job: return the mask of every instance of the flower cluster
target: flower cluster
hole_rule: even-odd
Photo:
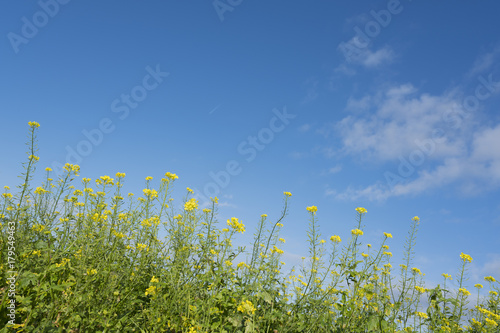
[[[232,218],[227,220],[227,225],[231,226],[233,229],[240,233],[241,233],[245,232],[245,228],[244,224],[239,221],[236,217],[232,217]]]

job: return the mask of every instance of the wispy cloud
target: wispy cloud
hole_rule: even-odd
[[[486,52],[478,57],[475,61],[472,67],[467,74],[468,77],[473,77],[483,72],[491,69],[494,65],[499,63],[500,55],[500,46],[498,46],[489,52]]]
[[[298,129],[298,131],[303,133],[309,131],[311,129],[311,125],[309,124],[305,124],[301,125]]]
[[[375,183],[357,188],[351,186],[344,191],[328,192],[336,198],[356,200],[363,198],[374,200],[385,200],[391,197],[420,194],[433,189],[451,185],[455,185],[465,195],[469,196],[500,188],[500,149],[497,144],[500,140],[500,124],[479,125],[470,114],[463,111],[463,101],[455,89],[438,96],[419,92],[412,84],[404,84],[388,88],[371,96],[367,95],[360,99],[348,99],[346,111],[359,111],[344,118],[328,130],[339,133],[342,145],[341,152],[346,155],[377,162],[381,165],[387,166],[386,178]],[[397,182],[388,181],[388,171],[393,176],[399,178]]]
[[[342,72],[346,74],[352,74],[353,72],[352,65],[360,65],[366,68],[375,68],[384,65],[390,64],[396,59],[396,55],[392,48],[386,45],[378,49],[373,50],[369,47],[359,48],[355,48],[346,60],[339,65],[335,71],[338,72]],[[358,36],[354,36],[349,42],[345,43],[343,42],[339,44],[338,48],[340,52],[347,45],[359,45]]]

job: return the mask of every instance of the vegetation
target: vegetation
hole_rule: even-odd
[[[356,221],[349,240],[343,241],[336,235],[323,239],[319,232],[315,206],[307,207],[310,217],[308,233],[309,253],[302,267],[284,272],[280,245],[286,241],[280,236],[292,194],[284,191],[284,206],[279,220],[271,223],[265,214],[261,216],[250,250],[231,245],[235,237],[246,232],[244,224],[237,218],[230,218],[224,223],[217,220],[218,198],[212,198],[211,207],[201,209],[189,188],[183,201],[177,208],[170,195],[177,176],[167,172],[155,190],[150,176],[141,197],[122,193],[125,174],[117,173],[114,178],[105,175],[94,180],[83,178],[79,190],[72,183],[79,173],[79,165],[65,164],[64,175],[52,180],[53,171],[47,168],[45,182],[35,189],[30,185],[37,161],[36,134],[39,123],[30,122],[29,156],[22,175],[23,182],[14,196],[7,185],[0,199],[0,250],[1,262],[0,279],[8,282],[1,285],[0,332],[351,332],[497,332],[500,321],[499,282],[493,277],[485,277],[490,289],[487,297],[476,299],[475,306],[468,305],[470,293],[464,286],[471,257],[461,253],[457,291],[447,290],[446,281],[452,277],[444,273],[444,285],[428,290],[423,285],[423,276],[419,269],[411,266],[419,221],[418,217],[411,218],[403,263],[394,268],[387,243],[393,235],[384,232],[379,245],[362,245],[363,223],[367,210],[360,207],[356,209]],[[9,305],[15,300],[15,321],[11,321]]]

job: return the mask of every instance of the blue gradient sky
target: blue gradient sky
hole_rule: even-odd
[[[0,14],[0,76],[1,106],[0,157],[0,185],[18,185],[29,121],[39,121],[39,170],[68,162],[81,165],[81,176],[93,178],[125,171],[127,191],[140,192],[148,175],[158,181],[167,170],[180,176],[173,197],[182,198],[188,185],[196,191],[202,204],[206,196],[220,197],[220,222],[234,216],[243,219],[248,232],[237,241],[247,245],[261,214],[266,213],[272,220],[280,214],[284,191],[292,192],[290,213],[284,223],[285,261],[293,265],[307,252],[307,206],[316,205],[324,239],[336,233],[346,241],[354,224],[356,206],[367,208],[365,241],[377,244],[385,231],[394,234],[390,243],[395,265],[399,264],[411,218],[417,214],[421,220],[414,265],[426,273],[429,287],[441,281],[440,273],[456,274],[461,251],[473,257],[470,285],[481,281],[486,274],[500,278],[500,251],[497,243],[500,232],[500,73],[499,4],[446,1],[369,1],[345,2],[233,1],[234,6],[220,0],[217,10],[211,0],[197,3],[174,1],[62,1],[48,0],[25,2],[9,0]],[[93,143],[85,134],[93,135]]]

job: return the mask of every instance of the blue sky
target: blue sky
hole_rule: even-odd
[[[500,233],[500,93],[500,47],[498,15],[500,4],[445,1],[380,1],[334,2],[244,1],[163,2],[41,0],[29,2],[9,1],[0,15],[1,40],[0,87],[2,94],[0,145],[0,184],[14,187],[19,181],[29,121],[39,121],[39,170],[68,162],[81,165],[81,176],[93,178],[125,171],[127,191],[140,192],[148,175],[158,181],[167,170],[180,176],[173,196],[180,199],[188,186],[195,190],[202,205],[208,196],[220,197],[220,223],[235,215],[247,225],[247,233],[237,241],[248,245],[261,213],[277,219],[283,200],[283,191],[291,191],[290,213],[284,223],[285,261],[294,265],[307,251],[308,206],[316,205],[323,238],[337,234],[347,241],[354,224],[356,206],[367,208],[364,240],[377,244],[385,231],[395,236],[390,242],[394,264],[399,264],[411,218],[417,214],[421,219],[414,264],[426,274],[429,287],[441,281],[440,273],[456,274],[461,251],[473,257],[470,286],[489,274],[500,278],[500,254],[497,241]]]

